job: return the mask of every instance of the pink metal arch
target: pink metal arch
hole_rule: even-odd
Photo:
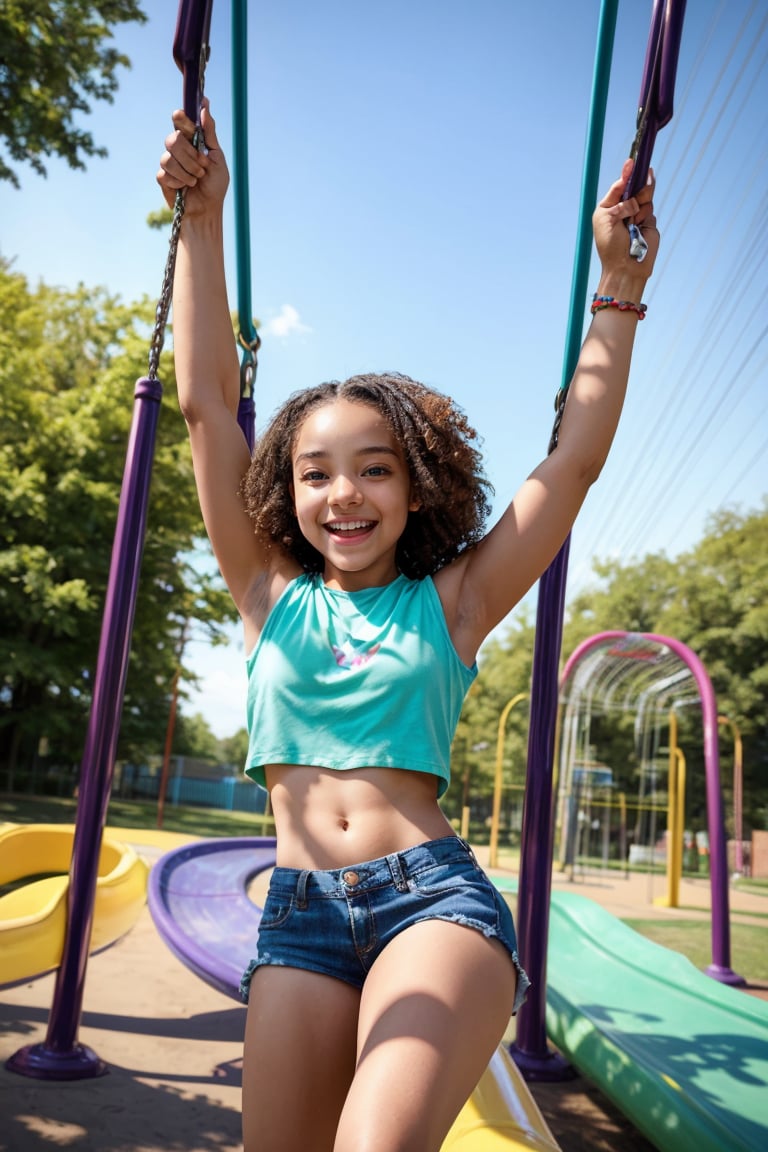
[[[566,662],[561,678],[561,688],[566,685],[579,663],[590,651],[609,642],[630,639],[635,635],[640,640],[663,645],[678,656],[689,669],[695,680],[702,708],[703,717],[707,812],[710,847],[710,874],[712,917],[712,961],[706,970],[708,974],[720,982],[733,985],[744,985],[744,978],[733,972],[730,963],[730,934],[727,855],[724,814],[719,771],[717,706],[711,681],[701,660],[687,645],[671,637],[650,633],[635,633],[619,631],[606,631],[590,637],[577,647]]]

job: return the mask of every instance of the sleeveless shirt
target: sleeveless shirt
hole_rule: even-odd
[[[247,714],[249,745],[245,774],[264,786],[266,764],[314,765],[336,770],[370,767],[390,767],[433,774],[438,780],[438,797],[446,791],[450,777],[450,748],[465,696],[478,671],[476,663],[470,668],[461,661],[452,642],[437,590],[431,577],[416,581],[402,575],[386,586],[348,592],[327,588],[319,574],[304,574],[290,582],[270,612],[258,642],[246,661],[248,677]]]

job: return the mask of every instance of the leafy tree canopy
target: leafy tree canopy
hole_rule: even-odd
[[[42,285],[34,290],[0,260],[0,720],[0,768],[28,767],[42,750],[57,764],[76,765],[82,756],[137,375],[144,374],[153,309],[148,301],[128,308],[101,290],[64,291]],[[175,400],[171,357],[161,365],[164,394],[157,435],[148,518],[118,754],[133,761],[163,748],[174,675],[181,664],[183,681],[191,682],[191,672],[183,666],[185,640],[192,625],[215,640],[224,638],[223,624],[235,618],[231,602],[211,564],[196,498],[186,431]]]
[[[130,66],[130,60],[112,44],[112,27],[129,22],[146,22],[147,16],[135,0],[4,0],[0,8],[0,137],[5,141],[9,161],[28,162],[39,175],[47,175],[43,157],[55,155],[64,159],[72,168],[84,169],[84,157],[106,156],[106,148],[97,145],[91,133],[78,126],[77,116],[90,113],[93,100],[111,101],[118,85],[117,68]],[[19,179],[11,165],[0,154],[0,179],[19,187]]]
[[[672,636],[686,644],[700,657],[712,681],[719,712],[736,725],[743,739],[745,828],[768,826],[768,726],[765,703],[768,692],[768,498],[761,507],[747,512],[731,509],[720,511],[709,520],[698,545],[674,559],[654,553],[632,562],[596,561],[596,586],[576,595],[569,604],[562,645],[563,659],[592,634],[610,630],[650,632]],[[497,728],[505,700],[529,688],[534,631],[528,615],[514,618],[506,633],[483,648],[478,681],[463,710],[454,748],[454,781],[447,797],[451,814],[457,816],[466,764],[470,766],[473,799],[491,793]],[[618,784],[630,793],[637,788],[638,761],[631,717],[594,719],[592,732],[599,757],[616,771]],[[680,741],[688,761],[689,777],[687,814],[698,828],[706,825],[701,716],[697,708],[681,718]],[[504,781],[517,780],[525,771],[527,710],[523,705],[509,716],[504,747]],[[731,811],[733,747],[731,728],[725,724],[721,730],[721,771],[727,810]]]

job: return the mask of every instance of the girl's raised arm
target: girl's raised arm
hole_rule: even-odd
[[[185,212],[181,227],[173,290],[173,341],[179,403],[188,426],[197,487],[204,523],[225,581],[242,615],[249,588],[265,567],[266,551],[255,535],[238,490],[249,463],[249,451],[236,417],[239,398],[239,367],[226,291],[223,245],[223,204],[229,181],[228,167],[216,136],[215,124],[205,101],[201,118],[207,151],[199,153],[191,143],[195,125],[181,110],[173,114],[174,132],[168,136],[157,179],[169,205],[173,206],[178,189],[185,189]]]
[[[567,537],[588,490],[601,471],[615,433],[624,400],[639,312],[630,308],[618,309],[618,301],[639,305],[658,250],[658,239],[653,212],[653,177],[638,197],[622,202],[621,195],[632,167],[628,160],[621,176],[597,207],[593,219],[595,242],[603,265],[597,295],[604,298],[590,325],[569,390],[557,448],[538,466],[522,486],[498,523],[477,547],[463,555],[436,578],[455,645],[464,659],[471,662],[484,638],[501,621],[549,566]],[[642,264],[631,258],[625,221],[631,219],[641,227],[648,244],[648,253]]]

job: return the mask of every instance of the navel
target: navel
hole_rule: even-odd
[[[338,825],[341,830],[345,832],[349,829],[349,820],[343,817],[339,817],[338,821]]]

